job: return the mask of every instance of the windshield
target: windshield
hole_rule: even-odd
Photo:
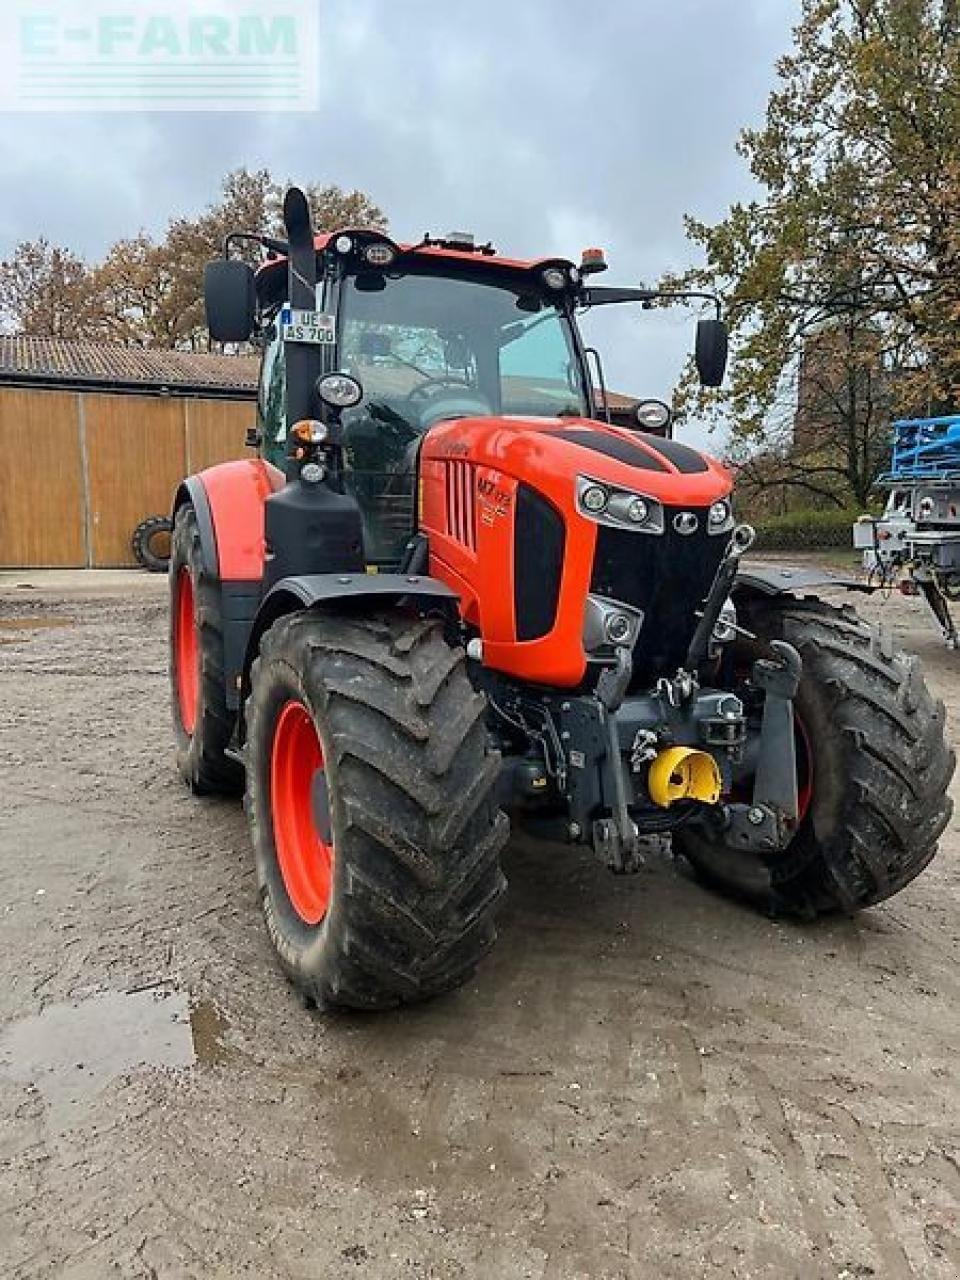
[[[339,366],[356,376],[365,390],[361,404],[343,412],[345,484],[360,505],[368,558],[380,563],[395,562],[412,530],[417,455],[421,438],[432,425],[445,419],[502,414],[549,416],[587,414],[587,407],[569,321],[552,301],[523,285],[493,277],[490,282],[423,272],[390,279],[374,273],[344,279],[339,306]]]
[[[368,407],[383,405],[417,433],[443,417],[504,413],[551,417],[588,412],[568,320],[551,301],[518,285],[431,274],[410,274],[394,279],[364,275],[347,278],[341,298],[340,363],[362,381]]]

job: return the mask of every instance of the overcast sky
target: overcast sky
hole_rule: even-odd
[[[693,250],[684,239],[683,213],[718,219],[731,201],[750,193],[748,174],[733,148],[740,128],[760,118],[773,80],[773,60],[788,48],[799,0],[485,0],[475,5],[428,0],[320,0],[321,105],[317,114],[5,115],[0,136],[0,256],[20,239],[42,235],[94,258],[120,235],[160,230],[171,215],[196,212],[216,196],[221,177],[230,168],[267,166],[279,175],[363,188],[383,207],[398,238],[463,228],[518,256],[559,253],[577,260],[584,245],[603,245],[610,265],[604,284],[645,282],[690,262]],[[681,311],[649,313],[620,308],[602,317],[609,386],[668,399],[692,340],[693,318]]]

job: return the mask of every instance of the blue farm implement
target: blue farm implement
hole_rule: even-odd
[[[894,422],[892,466],[879,482],[889,493],[881,517],[862,516],[854,526],[854,546],[863,551],[865,567],[874,586],[898,586],[905,593],[923,598],[945,643],[952,649],[960,648],[960,637],[950,611],[950,603],[960,600],[960,415],[920,419],[907,419]]]

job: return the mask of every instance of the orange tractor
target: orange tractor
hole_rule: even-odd
[[[772,911],[804,917],[865,907],[899,890],[928,864],[952,808],[946,792],[955,761],[944,740],[943,707],[929,696],[917,666],[854,615],[810,596],[821,575],[742,566],[754,532],[733,519],[730,476],[715,460],[642,426],[664,426],[665,406],[640,404],[636,430],[609,424],[599,354],[585,348],[575,318],[583,308],[654,301],[651,290],[596,286],[603,259],[514,261],[462,234],[399,245],[381,231],[351,228],[316,236],[303,193],[293,188],[284,201],[285,241],[248,233],[233,235],[204,279],[208,324],[214,340],[260,343],[263,354],[254,458],[213,467],[186,479],[176,492],[170,573],[172,697],[179,769],[195,792],[245,791],[266,926],[285,970],[307,998],[319,1004],[377,1008],[423,998],[462,984],[494,941],[496,908],[506,885],[499,862],[512,820],[590,848],[615,872],[634,871],[651,834],[666,834],[703,879]],[[698,322],[697,363],[704,383],[718,386],[726,363],[726,329],[714,318]],[[267,256],[257,272],[230,252],[237,241],[259,243]]]

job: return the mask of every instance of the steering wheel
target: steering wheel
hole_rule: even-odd
[[[473,386],[461,379],[448,376],[439,376],[427,379],[408,394],[407,403],[410,415],[418,420],[418,430],[421,434],[437,422],[456,417],[485,416],[493,411],[486,398]]]
[[[420,398],[425,398],[427,393],[439,387],[450,387],[459,392],[466,391],[477,394],[476,389],[464,380],[447,375],[428,377],[409,392],[407,398],[412,407],[416,407],[417,402]]]

